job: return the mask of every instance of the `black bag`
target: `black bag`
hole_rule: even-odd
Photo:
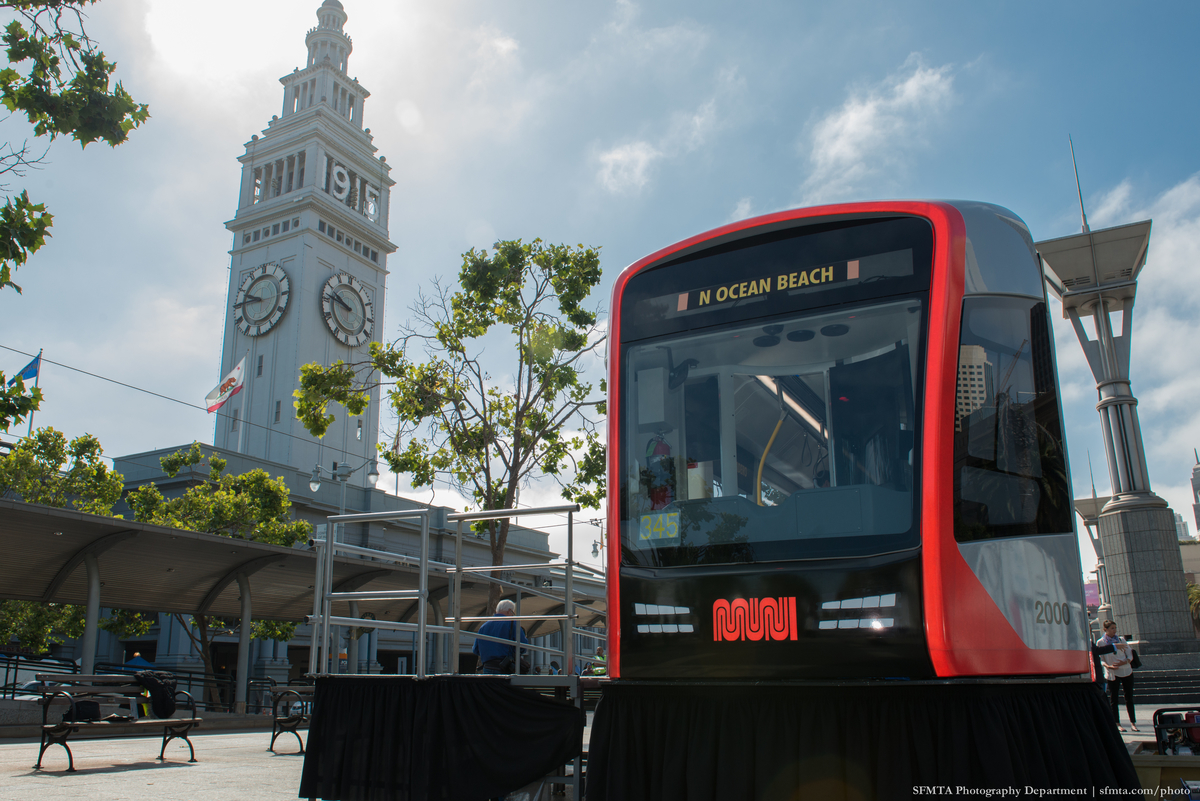
[[[1138,669],[1142,667],[1142,661],[1139,656],[1135,649],[1131,651],[1132,655],[1131,662],[1131,668]]]
[[[69,707],[64,713],[63,718],[63,722],[78,722],[95,721],[100,719],[100,706],[98,701],[82,700],[74,703],[73,707]]]
[[[499,667],[503,673],[514,673],[514,661],[512,655],[506,657],[500,662]],[[530,662],[526,657],[521,657],[521,674],[528,674],[531,669]]]
[[[175,697],[177,684],[175,674],[164,671],[142,670],[134,674],[136,682],[148,690],[151,698],[151,708],[155,716],[160,719],[171,717],[176,709],[176,701]]]

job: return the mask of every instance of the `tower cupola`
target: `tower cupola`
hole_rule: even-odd
[[[348,59],[353,47],[351,38],[344,32],[343,28],[348,17],[341,3],[336,0],[326,0],[317,11],[318,26],[309,30],[306,36],[306,45],[308,50],[307,67],[311,67],[321,64],[327,60],[339,71],[344,73],[348,71]]]
[[[358,81],[347,74],[349,56],[353,48],[352,40],[343,30],[348,17],[339,0],[325,0],[317,11],[318,25],[308,31],[306,36],[307,60],[304,69],[297,68],[292,74],[280,79],[284,87],[283,117],[314,108],[326,107],[358,129],[363,129],[363,106],[369,93]]]

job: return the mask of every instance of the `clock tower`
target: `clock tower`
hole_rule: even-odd
[[[364,128],[364,109],[369,93],[347,70],[353,42],[343,29],[347,16],[339,0],[325,0],[317,12],[318,24],[306,34],[307,64],[279,80],[283,87],[282,115],[272,117],[265,130],[245,144],[237,215],[225,224],[233,236],[221,375],[229,374],[244,357],[244,389],[220,410],[214,443],[218,451],[243,454],[310,472],[316,463],[330,470],[335,462],[355,468],[376,456],[380,390],[374,389],[367,412],[357,418],[340,414],[323,439],[312,438],[295,417],[293,398],[303,363],[364,362],[371,342],[380,340],[388,255],[396,250],[388,235],[390,168],[373,144],[369,128]],[[366,469],[355,473],[351,482],[365,486]]]

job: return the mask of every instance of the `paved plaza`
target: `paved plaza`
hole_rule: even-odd
[[[37,738],[0,739],[0,801],[207,801],[289,801],[297,798],[304,758],[297,751],[295,736],[283,733],[276,742],[279,754],[267,751],[271,733],[268,729],[203,732],[201,728],[192,737],[198,762],[188,763],[188,746],[178,739],[167,745],[165,762],[157,762],[162,735],[71,740],[76,772],[67,774],[67,753],[58,745],[47,750],[42,771],[32,769],[40,746]],[[513,801],[526,801],[528,792],[509,795]],[[584,737],[585,748],[591,732],[591,712]],[[307,745],[308,731],[301,731]]]
[[[38,741],[28,739],[0,741],[0,798],[4,801],[125,801],[289,801],[297,798],[303,762],[293,737],[277,741],[281,754],[267,752],[270,730],[251,731],[198,733],[192,736],[198,761],[189,764],[187,745],[178,739],[168,744],[165,762],[157,762],[162,736],[117,738],[105,740],[81,739],[72,743],[76,772],[66,773],[67,758],[64,750],[56,745],[47,750],[41,771],[31,769],[37,758]]]

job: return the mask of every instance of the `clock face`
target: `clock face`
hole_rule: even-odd
[[[321,298],[323,315],[330,330],[337,339],[348,346],[356,347],[370,341],[373,332],[374,312],[370,295],[365,286],[354,277],[339,273],[331,277],[324,285]]]
[[[286,309],[290,293],[290,283],[286,273],[278,264],[264,264],[253,270],[244,278],[237,293],[233,307],[235,324],[242,333],[251,336],[258,336],[266,333],[278,323]]]

